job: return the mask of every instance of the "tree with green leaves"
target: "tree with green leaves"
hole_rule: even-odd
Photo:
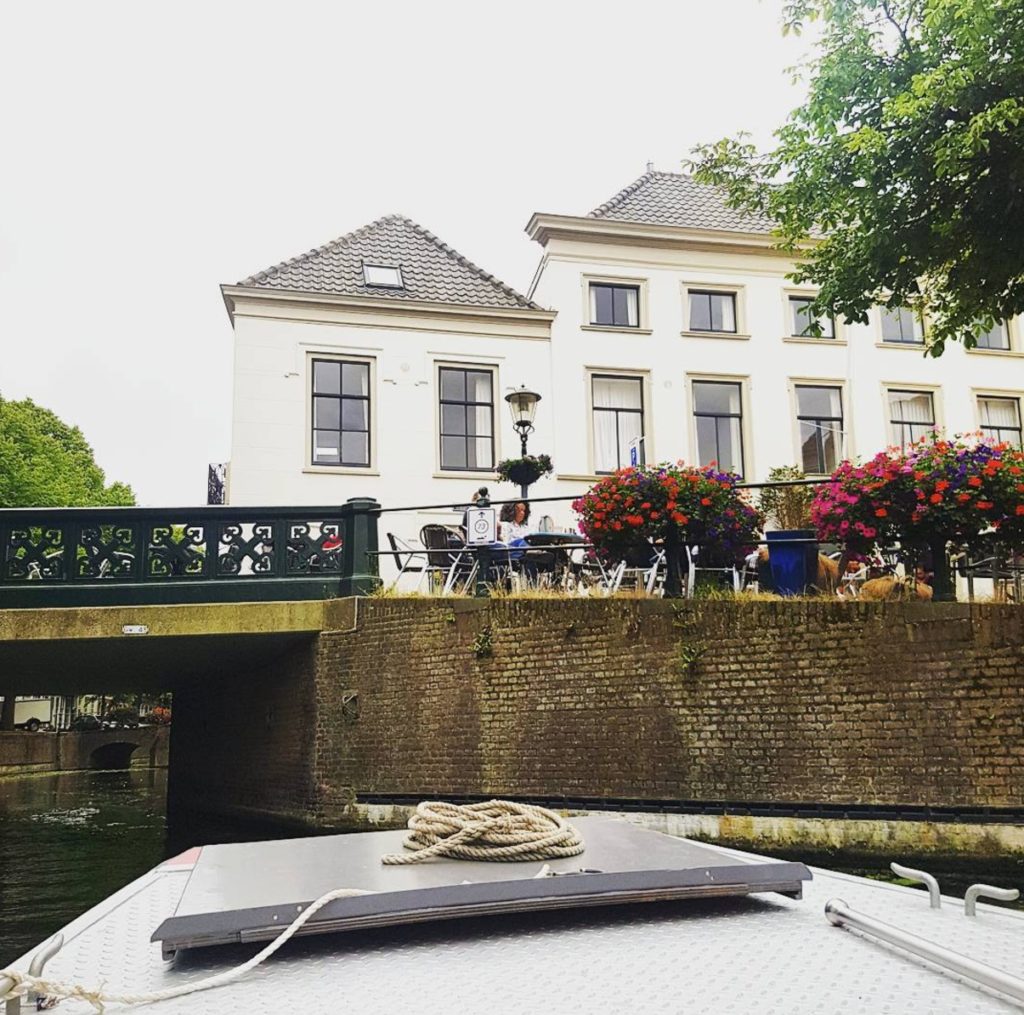
[[[778,223],[779,246],[797,256],[796,281],[819,288],[812,315],[833,315],[863,324],[872,305],[912,306],[927,319],[929,354],[939,356],[950,339],[973,346],[978,335],[1024,310],[1024,0],[790,0],[785,9],[783,31],[798,32],[812,21],[821,24],[821,49],[797,71],[808,81],[808,98],[775,133],[769,151],[758,150],[745,134],[695,149],[693,169],[698,180],[725,186],[732,206],[766,214]]]
[[[131,487],[121,482],[106,484],[103,470],[96,464],[93,451],[78,427],[68,425],[52,412],[27,399],[20,402],[0,398],[0,503],[1,507],[132,505],[136,501]]]

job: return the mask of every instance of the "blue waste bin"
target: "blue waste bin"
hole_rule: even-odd
[[[815,529],[770,531],[766,533],[771,574],[776,593],[786,596],[800,595],[813,585],[817,575],[817,564],[818,548]]]

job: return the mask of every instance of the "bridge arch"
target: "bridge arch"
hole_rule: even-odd
[[[89,767],[93,769],[126,769],[130,767],[132,755],[140,745],[136,742],[122,741],[114,741],[103,744],[92,751],[89,756]]]

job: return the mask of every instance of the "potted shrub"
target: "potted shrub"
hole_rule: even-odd
[[[678,594],[679,558],[681,545],[699,546],[704,561],[715,556],[732,563],[756,544],[762,521],[760,514],[737,488],[738,476],[717,471],[713,466],[697,468],[681,463],[624,468],[598,482],[572,505],[579,516],[579,528],[603,558],[611,562],[635,560],[650,553],[650,542],[663,542],[668,556],[669,576],[665,591]]]
[[[817,572],[817,533],[811,518],[810,510],[814,499],[814,488],[808,484],[787,486],[765,487],[760,498],[760,506],[767,522],[774,525],[773,531],[766,532],[769,554],[768,568],[772,587],[783,595],[801,594],[814,582]],[[806,479],[804,473],[794,466],[773,467],[769,472],[768,481],[778,483],[793,483]]]
[[[969,549],[978,549],[995,533],[1008,548],[1019,549],[1024,543],[1024,451],[969,435],[947,439],[935,433],[906,448],[889,448],[861,466],[843,461],[816,497],[811,511],[821,539],[833,539],[844,546],[844,558],[854,553],[868,553],[876,546],[887,546],[897,542],[908,564],[928,550],[933,562],[935,599],[955,599],[946,555],[950,543]]]

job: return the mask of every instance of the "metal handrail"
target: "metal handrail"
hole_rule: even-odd
[[[36,951],[31,960],[28,971],[29,976],[38,977],[42,975],[45,965],[60,949],[64,943],[64,937],[61,932],[52,937]],[[5,1005],[5,1015],[17,1015],[21,1010],[21,996],[17,996],[8,1000]],[[17,986],[17,982],[10,976],[0,976],[0,997],[8,993]],[[30,991],[30,999],[33,992]]]
[[[836,898],[828,901],[825,906],[825,916],[833,925],[852,929],[900,948],[941,968],[987,988],[999,991],[1019,1002],[1024,1002],[1024,979],[983,963],[938,944],[852,909],[843,900]]]
[[[978,897],[984,897],[1007,902],[1016,901],[1020,895],[1019,890],[1001,888],[981,883],[970,885],[964,896],[964,912],[966,916],[972,917],[976,915],[976,902]]]
[[[895,862],[890,862],[890,868],[893,873],[902,878],[926,885],[929,895],[930,908],[935,909],[941,908],[941,894],[937,880],[934,876],[924,871],[906,867]]]

